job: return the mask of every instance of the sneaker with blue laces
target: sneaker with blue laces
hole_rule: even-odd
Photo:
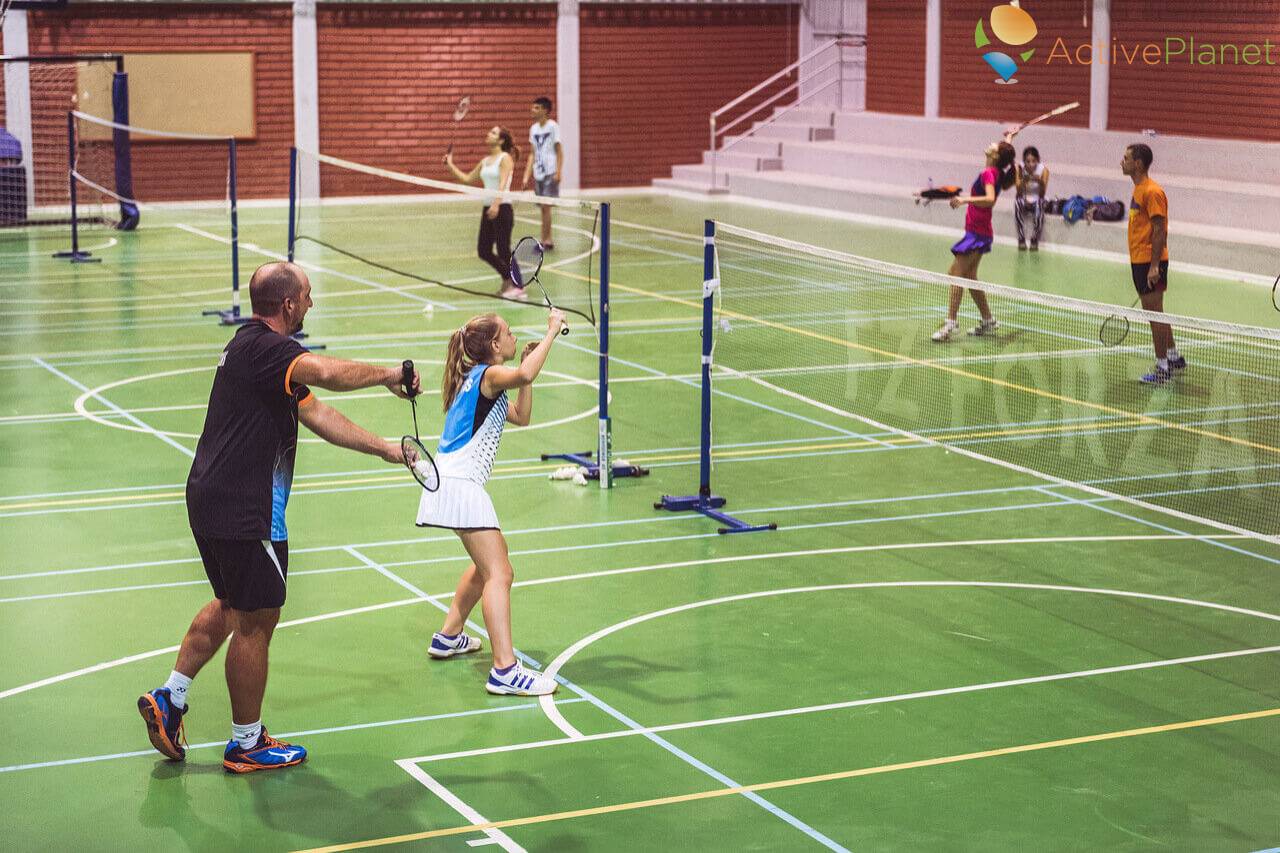
[[[185,736],[182,719],[190,706],[178,709],[172,702],[170,690],[166,688],[159,688],[144,694],[137,701],[139,712],[146,723],[150,740],[155,749],[171,760],[180,761],[185,758]]]
[[[1141,383],[1152,385],[1162,385],[1171,380],[1171,371],[1167,368],[1162,368],[1157,365],[1150,372],[1143,375],[1140,380]]]
[[[223,769],[230,773],[245,773],[263,770],[278,769],[298,765],[307,758],[307,750],[301,746],[285,743],[270,736],[264,726],[255,747],[245,750],[234,739],[229,741],[224,752]]]
[[[526,669],[518,661],[504,673],[499,673],[496,668],[491,668],[485,689],[490,693],[498,695],[539,696],[554,693],[558,686],[555,680],[535,670]]]
[[[451,637],[440,632],[435,632],[427,652],[432,658],[445,659],[455,655],[472,653],[482,649],[482,641],[463,632]]]

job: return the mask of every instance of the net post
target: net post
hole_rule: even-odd
[[[71,251],[54,253],[53,258],[64,258],[73,263],[98,262],[102,259],[91,257],[91,253],[79,250],[78,239],[78,228],[77,185],[75,173],[76,159],[76,139],[74,111],[67,111],[68,178],[69,190],[71,237]]]
[[[655,509],[673,511],[694,511],[722,523],[717,532],[721,534],[744,533],[778,529],[775,523],[759,525],[748,523],[718,510],[727,503],[726,498],[711,493],[710,480],[711,467],[712,367],[714,344],[714,299],[721,285],[716,275],[716,222],[708,218],[704,223],[704,235],[702,320],[700,433],[699,482],[698,494],[686,496],[663,495],[654,505]]]
[[[597,464],[599,468],[599,487],[606,490],[612,487],[614,474],[612,465],[611,424],[608,411],[609,337],[610,304],[609,299],[610,264],[610,203],[603,202],[600,209],[601,229],[600,275],[599,289],[601,314],[599,340],[598,397],[599,425],[597,455]]]
[[[287,258],[289,262],[294,262],[296,233],[297,190],[298,184],[297,174],[298,162],[298,152],[296,147],[291,147],[289,165],[289,198]]]
[[[228,142],[228,192],[230,212],[232,276],[232,294],[231,323],[239,322],[241,317],[240,294],[240,280],[238,238],[237,168],[237,143],[233,136]]]

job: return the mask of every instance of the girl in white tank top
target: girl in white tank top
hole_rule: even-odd
[[[489,155],[476,164],[470,172],[463,172],[454,164],[451,153],[446,153],[444,163],[458,181],[469,184],[482,184],[486,191],[477,241],[477,256],[491,266],[501,279],[500,294],[505,298],[519,298],[524,296],[523,290],[515,288],[509,277],[512,232],[514,221],[512,206],[503,200],[502,194],[510,189],[515,161],[520,153],[509,130],[495,125],[488,131],[485,141],[489,149]]]

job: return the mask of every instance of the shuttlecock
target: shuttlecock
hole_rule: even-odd
[[[588,483],[584,473],[585,469],[580,468],[573,476],[573,482],[577,485],[584,486]]]
[[[428,316],[433,315],[434,311],[434,303],[428,302],[424,304],[422,311],[423,314]]]
[[[430,462],[424,459],[422,459],[414,463],[414,468],[418,474],[425,478],[432,476],[432,466]]]
[[[577,473],[578,466],[568,465],[556,469],[549,474],[549,479],[554,480],[570,480],[574,478]]]

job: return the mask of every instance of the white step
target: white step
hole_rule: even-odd
[[[730,150],[717,152],[715,156],[718,169],[725,168],[733,168],[751,171],[773,171],[780,170],[783,166],[782,157],[761,157],[753,154],[743,153],[735,148]],[[712,162],[712,154],[708,151],[703,151],[702,163],[708,165]]]

